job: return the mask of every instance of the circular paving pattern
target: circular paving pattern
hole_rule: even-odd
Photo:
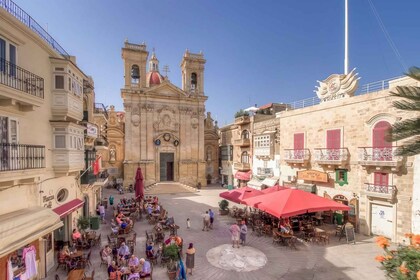
[[[267,259],[264,253],[259,250],[252,247],[246,246],[242,246],[239,248],[232,248],[232,244],[224,244],[217,247],[211,249],[207,252],[206,256],[209,263],[216,267],[221,268],[227,270],[233,270],[239,272],[246,272],[256,270],[261,268],[267,263]]]

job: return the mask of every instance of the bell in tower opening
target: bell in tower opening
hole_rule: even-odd
[[[194,91],[196,89],[197,85],[197,75],[196,73],[192,73],[191,76],[191,90]]]
[[[134,84],[138,84],[139,82],[140,77],[140,73],[138,65],[133,65],[131,69],[131,75],[132,83]]]

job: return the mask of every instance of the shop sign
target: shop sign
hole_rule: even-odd
[[[98,130],[97,126],[93,124],[87,123],[87,135],[88,137],[97,138],[98,136]]]
[[[309,181],[324,182],[328,182],[328,174],[326,173],[315,170],[307,170],[303,171],[298,171],[298,179],[303,180]]]
[[[53,201],[55,197],[54,195],[50,195],[48,196],[44,196],[42,197],[43,201],[43,207],[48,208],[52,208],[52,199]]]

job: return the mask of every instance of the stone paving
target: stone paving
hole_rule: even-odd
[[[247,272],[238,272],[234,270],[227,270],[212,265],[207,258],[208,251],[223,244],[230,244],[230,235],[228,227],[235,220],[228,216],[218,216],[219,192],[226,190],[216,186],[211,186],[196,192],[184,192],[182,188],[175,192],[159,195],[159,199],[164,208],[168,210],[170,216],[174,216],[176,224],[180,226],[178,233],[184,240],[184,250],[188,243],[193,242],[196,249],[195,266],[192,276],[188,275],[188,279],[239,279],[243,280],[260,279],[279,279],[292,280],[321,279],[325,280],[352,279],[372,279],[379,280],[386,279],[374,257],[382,252],[374,243],[372,237],[356,235],[357,244],[346,244],[345,238],[340,241],[333,234],[330,238],[330,244],[322,245],[302,243],[298,243],[298,250],[293,250],[286,247],[272,244],[272,237],[256,237],[250,229],[247,238],[247,246],[252,247],[263,253],[267,259],[267,263],[260,269]],[[145,219],[135,223],[134,229],[137,233],[137,243],[135,254],[140,257],[145,257],[145,230],[149,230],[153,227]],[[108,280],[105,266],[100,267],[99,248],[92,248],[92,267],[87,269],[88,276],[95,268],[95,279]],[[203,232],[201,214],[210,208],[216,212],[213,230]],[[154,266],[153,279],[168,279],[165,268],[159,264]],[[116,190],[104,189],[104,196],[114,195],[116,203],[123,196],[129,197],[134,194],[118,195]],[[106,236],[110,231],[109,223],[101,226],[102,240],[102,245],[107,244]],[[59,268],[57,272],[61,279],[66,279],[66,272]],[[55,268],[53,268],[46,279],[54,280]],[[186,218],[191,219],[191,229],[186,228]],[[111,218],[111,210],[108,206],[107,213],[107,218]],[[173,186],[173,191],[178,187]],[[229,206],[233,206],[232,202]]]

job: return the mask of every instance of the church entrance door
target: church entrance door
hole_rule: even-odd
[[[174,153],[160,153],[160,181],[173,181],[174,179]]]

